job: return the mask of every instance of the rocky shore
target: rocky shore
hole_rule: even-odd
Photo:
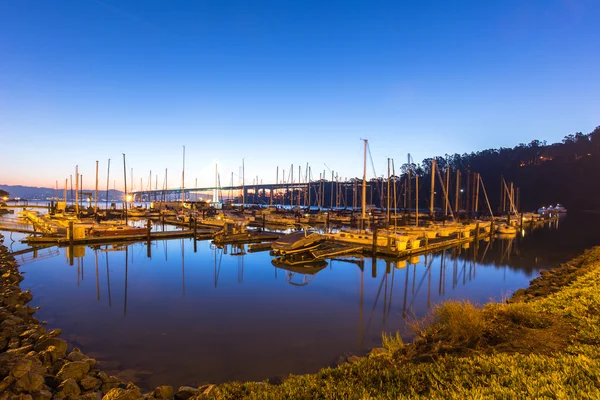
[[[170,386],[160,386],[148,393],[142,393],[141,389],[131,382],[125,382],[98,369],[96,359],[87,356],[77,348],[70,350],[67,342],[60,338],[61,329],[47,331],[39,320],[33,317],[37,309],[27,305],[33,297],[30,291],[21,291],[20,282],[24,279],[18,270],[18,264],[3,245],[4,238],[0,236],[0,400],[14,399],[33,400],[60,399],[118,400],[143,399],[204,399],[210,395],[214,385],[205,385],[198,387],[180,387],[176,390]]]

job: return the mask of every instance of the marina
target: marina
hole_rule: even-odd
[[[280,379],[290,373],[313,372],[352,354],[361,355],[380,345],[381,332],[401,332],[407,340],[411,337],[405,321],[424,315],[439,301],[455,298],[484,302],[525,285],[548,261],[538,260],[523,269],[519,267],[530,243],[540,236],[561,234],[563,222],[554,217],[525,222],[518,234],[496,234],[483,223],[448,224],[448,233],[435,226],[436,235],[427,235],[428,229],[392,231],[372,226],[363,232],[368,241],[359,244],[329,239],[327,232],[342,232],[349,229],[342,224],[314,226],[324,239],[291,254],[277,255],[272,249],[273,242],[298,228],[270,231],[259,222],[252,230],[254,237],[237,241],[239,232],[232,228],[190,229],[190,220],[183,227],[161,219],[149,225],[146,219],[135,219],[128,222],[144,230],[143,234],[97,236],[89,235],[70,242],[67,236],[44,244],[43,237],[3,231],[27,278],[23,285],[39,295],[34,302],[42,307],[39,316],[68,334],[67,341],[97,358],[103,368],[148,389],[165,382],[177,385],[234,380]],[[388,243],[390,235],[401,235],[419,243],[417,247],[391,251]],[[0,223],[17,222],[16,215],[3,216]],[[232,242],[218,241],[219,234],[230,233]],[[269,235],[268,240],[256,242],[257,235]],[[31,229],[32,221],[22,223]],[[206,367],[198,367],[199,358]]]

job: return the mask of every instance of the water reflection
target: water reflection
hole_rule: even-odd
[[[313,372],[324,366],[334,364],[340,355],[364,352],[381,344],[381,331],[400,331],[406,340],[411,336],[404,320],[423,315],[436,304],[448,299],[468,299],[480,303],[501,299],[520,287],[525,287],[540,269],[554,265],[554,261],[537,245],[552,243],[567,223],[558,230],[545,228],[508,238],[484,241],[406,260],[341,257],[307,267],[280,265],[267,252],[249,253],[244,245],[216,247],[205,241],[186,239],[65,249],[52,248],[53,255],[22,264],[22,271],[26,273],[22,286],[33,291],[35,305],[43,306],[36,317],[49,321],[49,328],[62,327],[66,340],[102,361],[102,367],[113,373],[122,372],[147,389],[161,384],[188,385],[237,379],[257,380],[294,373]],[[90,264],[95,266],[95,278],[89,279]]]

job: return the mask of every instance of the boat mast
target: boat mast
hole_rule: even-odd
[[[182,178],[182,192],[181,199],[182,207],[185,200],[185,194],[184,190],[185,190],[184,186],[184,182],[185,164],[185,145],[183,145],[183,159]]]
[[[361,214],[361,230],[365,229],[364,228],[364,222],[366,218],[366,175],[367,153],[367,139],[362,139],[364,142],[364,157],[363,170],[362,193],[362,198],[361,205],[362,209]]]
[[[125,223],[127,226],[128,221],[127,206],[127,193],[126,166],[126,158],[125,153],[121,153],[123,154],[124,172],[124,190],[125,200]]]
[[[99,162],[100,161],[96,160],[96,174],[95,179],[96,177],[95,194],[95,208],[94,213],[96,214],[98,210],[98,174]]]
[[[431,159],[431,179],[430,200],[430,215],[432,222],[434,219],[434,203],[435,197],[434,199],[435,189],[435,177],[436,163],[435,159]]]
[[[390,164],[390,158],[388,158],[387,163],[388,170],[387,187],[387,201],[386,208],[387,214],[386,223],[386,227],[389,227],[390,215]]]
[[[244,211],[245,199],[245,168],[244,157],[242,160],[242,211]]]
[[[79,180],[78,165],[76,165],[76,171],[75,175],[76,175],[75,179],[76,181],[75,200],[75,205],[76,215],[78,219],[79,217],[79,196],[78,198],[79,190]]]
[[[419,196],[418,191],[419,185],[418,187],[419,176],[416,172],[415,174],[415,207],[416,211],[415,216],[415,226],[419,227],[418,226],[419,218]]]
[[[108,160],[107,179],[106,198],[106,202],[105,209],[108,209],[109,195],[109,184],[110,178],[109,180],[110,172],[110,157]]]

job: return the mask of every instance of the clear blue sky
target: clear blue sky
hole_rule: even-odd
[[[61,187],[78,164],[86,187],[93,187],[96,160],[100,160],[100,183],[105,186],[107,161],[111,159],[111,179],[122,189],[123,165],[122,153],[126,153],[128,181],[132,167],[136,188],[151,175],[161,188],[167,168],[170,188],[181,186],[182,152],[186,148],[185,185],[213,185],[217,161],[222,183],[238,182],[243,158],[247,184],[256,179],[273,183],[278,165],[287,175],[291,166],[311,166],[314,179],[329,168],[343,177],[362,176],[362,138],[368,138],[376,174],[387,175],[387,157],[401,165],[410,151],[416,161],[431,156],[513,146],[536,139],[556,142],[572,132],[588,133],[600,123],[600,0],[338,1],[285,0],[263,1],[1,0],[0,5],[0,131],[2,147],[0,183],[51,186],[58,180]]]

